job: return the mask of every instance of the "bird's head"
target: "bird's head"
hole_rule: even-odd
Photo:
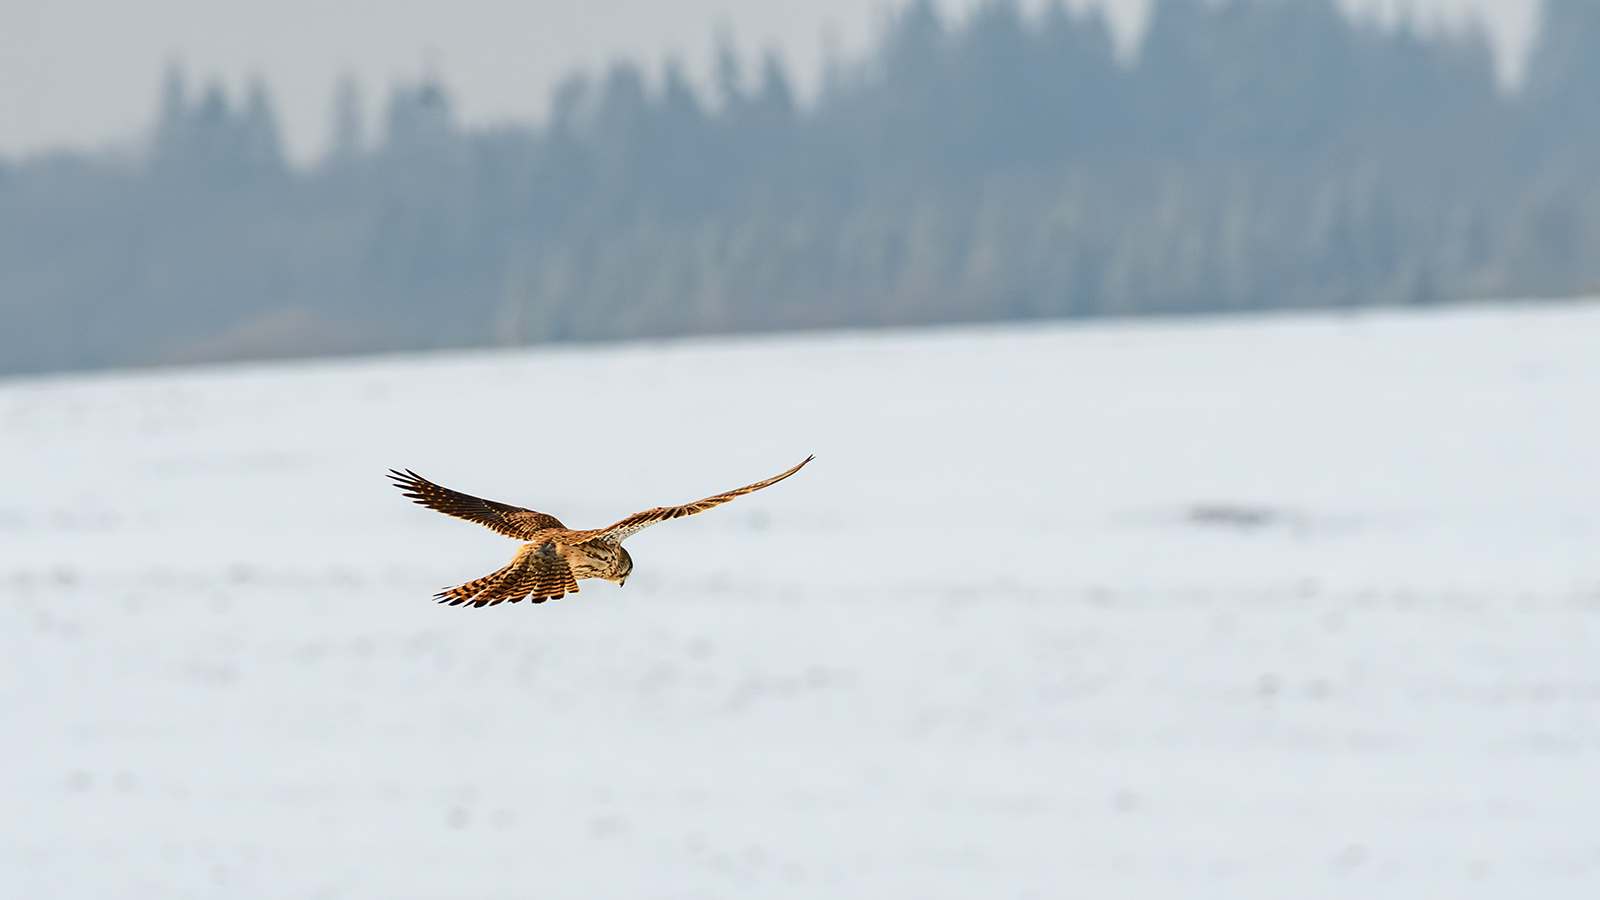
[[[606,579],[616,582],[619,586],[623,585],[633,570],[633,561],[625,548],[617,547],[617,555],[613,567],[612,572]]]

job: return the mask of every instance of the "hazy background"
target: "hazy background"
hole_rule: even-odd
[[[180,61],[199,77],[218,78],[234,88],[255,77],[271,84],[289,158],[308,162],[328,150],[331,92],[336,79],[351,75],[375,90],[415,79],[432,66],[453,87],[462,121],[470,126],[536,119],[547,115],[552,87],[572,72],[629,58],[652,69],[675,57],[706,84],[710,82],[713,51],[721,38],[747,54],[775,50],[782,56],[801,92],[814,95],[828,60],[860,57],[899,4],[876,0],[597,0],[587,3],[487,0],[399,0],[382,3],[337,0],[109,2],[102,0],[65,5],[37,0],[11,0],[4,5],[0,48],[0,153],[13,158],[51,150],[125,144],[147,129],[158,100],[158,72],[169,62]],[[1538,0],[1346,0],[1345,7],[1379,17],[1486,26],[1508,73],[1518,67],[1535,30]],[[1149,15],[1148,0],[1074,0],[1071,7],[1103,9],[1124,49],[1131,51]],[[957,17],[980,4],[971,0],[948,0],[938,8]],[[1035,12],[1045,4],[1032,0],[1023,6]]]
[[[622,7],[565,16],[497,8],[492,15],[414,7],[358,12],[166,10],[118,30],[125,11],[89,16],[82,30],[22,8],[6,39],[33,49],[6,55],[6,66],[55,48],[116,47],[57,80],[42,61],[10,110],[74,109],[73,115],[13,112],[23,150],[0,165],[0,371],[13,372],[208,360],[780,330],[1339,306],[1414,305],[1475,298],[1579,295],[1600,281],[1600,3],[1556,0],[1538,16],[1526,7],[1340,7],[1331,0],[1164,1],[1149,8],[988,3],[946,11],[935,5],[815,10]],[[123,102],[147,120],[95,119],[124,137],[94,147],[70,88],[88,71],[142,93],[155,75],[114,76],[116,66],[164,68],[157,101]],[[378,29],[360,43],[337,40],[358,21]],[[47,133],[72,146],[49,152]]]

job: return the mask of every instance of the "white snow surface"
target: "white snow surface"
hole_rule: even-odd
[[[38,378],[0,385],[0,898],[82,898],[1425,898],[1600,897],[1600,303],[1578,301],[1397,312],[744,338]],[[767,477],[813,452],[817,461],[783,484],[629,540],[638,570],[625,588],[594,580],[563,602],[466,610],[433,604],[432,592],[501,567],[517,545],[485,529],[411,505],[382,477],[389,466],[590,527]]]

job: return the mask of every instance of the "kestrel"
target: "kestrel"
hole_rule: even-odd
[[[772,478],[679,506],[655,508],[631,515],[603,529],[571,530],[551,515],[464,494],[433,483],[411,471],[390,470],[389,478],[416,503],[445,514],[481,524],[501,534],[525,541],[508,566],[481,578],[439,592],[434,599],[452,605],[492,606],[505,601],[516,603],[525,598],[536,604],[579,592],[577,579],[600,578],[622,585],[633,569],[632,559],[621,544],[627,537],[656,523],[699,513],[787,478],[815,458],[811,457]]]

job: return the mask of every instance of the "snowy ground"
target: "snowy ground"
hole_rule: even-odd
[[[15,898],[1057,898],[1595,898],[1600,882],[1600,304],[1576,303],[1391,314],[754,339],[51,378],[0,383],[0,898]],[[474,610],[432,605],[431,592],[502,566],[514,542],[406,503],[381,475],[392,466],[593,527],[643,507],[685,501],[771,475],[811,453],[819,458],[792,480],[699,517],[645,531],[629,543],[639,569],[625,588],[594,581],[565,602]]]

